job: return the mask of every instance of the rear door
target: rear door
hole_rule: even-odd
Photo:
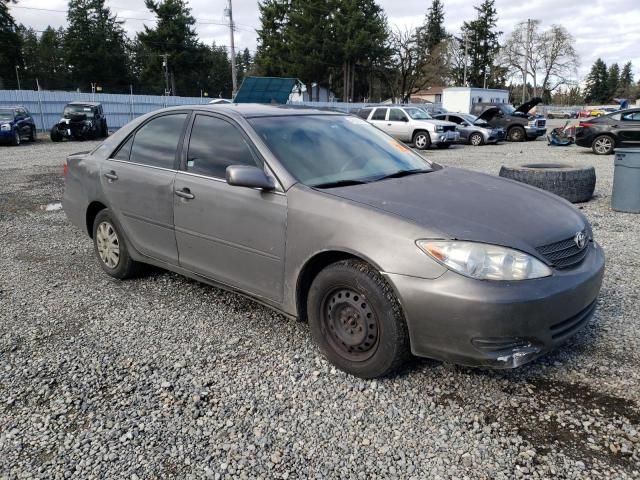
[[[266,168],[257,150],[239,125],[225,117],[207,113],[198,113],[193,118],[182,166],[176,177],[174,203],[176,236],[181,266],[224,284],[279,303],[282,299],[287,209],[287,199],[282,191],[266,192],[258,189],[230,186],[226,181],[226,167],[233,165],[248,165]]]
[[[111,158],[101,163],[101,183],[110,207],[123,227],[127,238],[141,254],[172,264],[178,264],[178,257],[173,222],[174,183],[178,161],[178,153],[184,133],[189,111],[165,113],[154,117],[145,123],[121,145]]]
[[[379,107],[374,109],[373,113],[371,115],[369,122],[370,123],[378,128],[383,131],[389,133],[386,119],[388,108],[384,107]]]
[[[621,141],[627,144],[637,145],[640,144],[640,111],[634,111],[622,114],[620,122],[613,122],[618,124],[618,135]]]

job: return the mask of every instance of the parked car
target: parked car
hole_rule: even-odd
[[[93,102],[75,101],[67,104],[63,111],[62,117],[57,124],[52,127],[50,135],[52,141],[58,142],[64,139],[71,140],[87,140],[106,137],[108,136],[108,129],[107,120],[100,102]]]
[[[504,128],[492,128],[485,122],[470,114],[458,113],[444,113],[442,114],[436,114],[434,118],[440,120],[448,121],[457,124],[457,130],[460,134],[460,140],[471,145],[476,146],[492,143],[497,143],[506,139],[506,132]]]
[[[459,140],[460,136],[454,123],[434,119],[421,108],[404,106],[379,106],[361,109],[357,115],[400,141],[413,143],[415,147],[422,150],[434,145],[440,148],[448,148]]]
[[[612,154],[617,147],[636,147],[640,146],[640,109],[628,109],[597,117],[580,121],[579,125],[576,131],[576,144],[582,147],[591,148],[593,152],[599,155],[603,155]]]
[[[22,106],[17,106],[13,107],[0,107],[0,143],[10,143],[17,146],[24,140],[35,141],[37,137],[37,129],[34,121],[28,110]]]
[[[473,105],[471,113],[478,116],[478,118],[484,120],[492,127],[497,127],[504,128],[507,133],[507,140],[512,141],[534,140],[537,138],[546,134],[546,120],[537,116],[529,115],[529,111],[543,100],[539,97],[535,97],[516,108],[509,104],[503,103],[477,103]]]
[[[558,118],[563,119],[567,119],[572,118],[572,114],[570,111],[562,110],[558,110],[554,111],[549,111],[547,114],[547,118],[550,119]]]
[[[309,109],[292,109],[268,105],[241,104],[221,106],[196,105],[167,108],[137,118],[113,134],[95,150],[67,157],[63,207],[69,219],[92,238],[96,257],[106,273],[120,280],[134,275],[144,262],[244,294],[289,316],[308,320],[313,338],[331,363],[352,374],[367,378],[385,375],[398,367],[409,354],[476,366],[516,367],[565,342],[587,323],[595,308],[604,270],[604,256],[583,213],[561,198],[523,184],[476,172],[438,166],[356,116]]]

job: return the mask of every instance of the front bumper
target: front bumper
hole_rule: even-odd
[[[529,126],[525,127],[527,138],[531,139],[535,139],[546,134],[547,130],[546,128],[543,128],[535,126]]]
[[[458,131],[449,131],[445,132],[430,132],[431,143],[435,145],[438,144],[450,144],[457,143],[460,139],[460,135]]]
[[[513,368],[528,362],[563,343],[586,324],[594,311],[604,272],[604,253],[595,242],[588,247],[592,250],[577,268],[554,271],[552,277],[516,282],[479,281],[448,271],[437,279],[430,280],[395,274],[386,274],[398,294],[405,313],[410,336],[412,352],[417,355],[469,366],[485,366],[497,368]]]
[[[0,142],[4,143],[11,142],[13,141],[14,135],[14,130],[12,129],[10,130],[0,130]]]

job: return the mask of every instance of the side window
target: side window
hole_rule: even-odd
[[[366,109],[361,109],[356,113],[360,118],[367,119],[371,111],[371,109],[370,109],[364,108]]]
[[[153,119],[146,124],[137,131],[134,137],[130,156],[130,160],[133,162],[151,166],[167,168],[171,169],[174,168],[174,162],[179,140],[183,129],[184,123],[187,117],[186,113],[161,116]]]
[[[119,147],[115,154],[110,157],[117,160],[122,160],[129,161],[131,149],[133,142],[134,136],[130,136],[128,140]]]
[[[377,108],[374,112],[373,116],[372,116],[371,120],[380,120],[384,121],[386,117],[386,113],[387,109],[385,108]]]
[[[463,121],[460,117],[452,115],[449,115],[448,117],[448,121],[455,123],[460,125],[461,123],[462,125]]]
[[[640,112],[632,112],[625,114],[622,118],[623,120],[628,121],[640,121]]]
[[[239,129],[227,121],[214,117],[202,115],[197,115],[194,121],[189,141],[187,160],[187,171],[203,175],[219,178],[226,178],[226,167],[233,165],[244,165],[261,166],[252,152]]]
[[[390,109],[389,117],[389,121],[407,121],[407,117],[406,115],[401,109],[393,108],[394,109]]]

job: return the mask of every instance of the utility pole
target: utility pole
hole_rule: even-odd
[[[531,25],[531,19],[527,19],[527,32],[525,45],[524,58],[523,80],[522,93],[522,103],[524,103],[526,95],[527,71],[528,59],[530,39]]]
[[[17,80],[18,90],[21,90],[20,79],[18,69],[18,64],[17,66],[16,64],[15,69]]]
[[[228,0],[228,8],[226,9],[226,13],[229,18],[230,40],[231,70],[232,68],[232,96],[234,96],[237,91],[237,84],[236,61],[235,55],[234,36],[234,26],[232,10],[232,0]]]
[[[165,81],[165,96],[169,96],[169,85],[168,64],[168,57],[169,55],[165,53],[166,54],[159,55],[163,58],[163,62]]]
[[[468,51],[468,35],[465,31],[464,36],[464,66],[463,83],[466,88],[467,85],[467,73]]]

